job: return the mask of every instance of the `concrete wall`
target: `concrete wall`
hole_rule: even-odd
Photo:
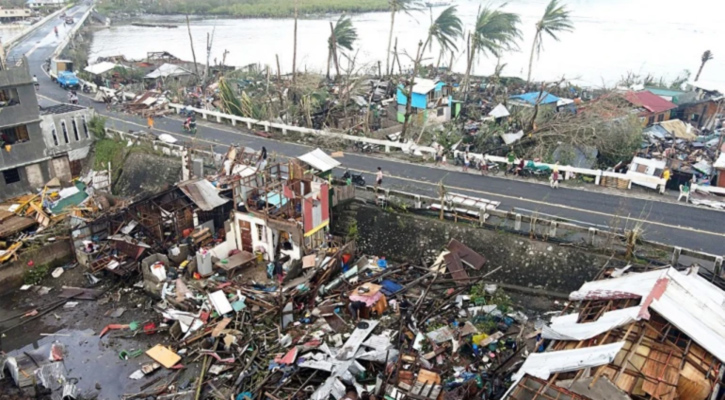
[[[43,187],[48,181],[57,176],[64,180],[70,173],[70,168],[67,156],[64,155],[54,159],[49,159],[39,162],[23,166],[18,168],[18,173],[21,181],[9,184],[6,184],[3,174],[0,172],[0,200],[2,200],[33,192]],[[57,172],[65,170],[67,172],[63,174]]]
[[[44,245],[36,249],[25,251],[20,255],[17,261],[5,264],[0,267],[0,294],[15,290],[23,284],[23,278],[26,271],[30,269],[27,265],[31,259],[36,267],[50,263],[54,266],[58,266],[63,265],[69,262],[74,258],[70,242],[66,240],[62,240],[56,242]]]
[[[420,265],[421,257],[431,261],[453,237],[488,258],[485,271],[501,267],[500,271],[491,276],[491,280],[522,287],[539,288],[562,293],[566,293],[578,289],[582,283],[593,278],[607,261],[606,257],[569,247],[563,247],[553,243],[534,241],[517,235],[420,216],[387,212],[377,207],[352,202],[335,208],[332,229],[335,234],[344,236],[352,220],[356,220],[359,234],[358,248],[368,254],[382,256],[399,261],[408,261]]]
[[[14,168],[18,168],[18,173],[21,178],[20,182],[6,184],[4,177],[0,173],[0,199],[6,198],[24,193],[33,187],[28,180],[28,176],[36,180],[39,174],[52,175],[47,163],[46,148],[40,127],[40,119],[37,99],[31,76],[27,68],[24,66],[0,71],[0,88],[14,88],[18,90],[19,104],[1,109],[0,128],[11,127],[21,125],[27,125],[29,141],[15,144],[11,146],[9,151],[5,148],[0,149],[0,171]],[[38,163],[42,164],[40,166],[30,167],[25,166]]]
[[[40,124],[44,142],[48,150],[48,155],[55,155],[90,146],[96,137],[88,129],[87,123],[91,120],[93,113],[91,109],[84,109],[65,113],[41,115],[41,120]],[[68,142],[66,142],[63,130],[63,123],[67,131]]]

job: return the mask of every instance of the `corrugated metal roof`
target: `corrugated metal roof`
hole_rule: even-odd
[[[510,96],[510,99],[517,100],[533,105],[535,105],[540,96],[540,92],[531,92],[519,95]],[[542,100],[538,104],[549,104],[558,102],[559,98],[545,91],[541,95]]]
[[[435,88],[437,84],[437,81],[421,78],[416,78],[413,88],[413,93],[426,94]]]
[[[196,181],[187,182],[179,184],[179,187],[184,194],[201,209],[205,211],[209,211],[228,202],[230,200],[220,196],[217,190],[210,182],[205,179],[201,179]]]
[[[725,360],[725,292],[698,275],[694,267],[685,272],[680,272],[671,267],[667,269],[635,274],[629,274],[619,278],[585,283],[579,290],[570,294],[570,300],[624,298],[636,296],[643,299],[640,317],[649,319],[648,307],[652,309],[721,361]]]
[[[637,306],[623,309],[605,312],[598,320],[584,323],[578,323],[577,320],[580,314],[576,313],[552,318],[551,324],[542,328],[542,336],[547,339],[579,341],[589,339],[613,329],[638,320],[638,314],[641,307]]]
[[[677,105],[649,91],[645,90],[644,91],[634,92],[626,92],[625,98],[634,105],[641,106],[653,113],[658,113],[677,108]]]
[[[325,152],[318,148],[310,152],[298,157],[298,159],[302,161],[316,169],[322,172],[327,172],[340,165],[341,163],[325,153]]]
[[[515,380],[518,381],[526,374],[547,380],[552,373],[574,371],[608,364],[612,362],[625,343],[625,341],[605,345],[575,349],[532,354],[528,356],[526,360],[519,370],[511,377]]]

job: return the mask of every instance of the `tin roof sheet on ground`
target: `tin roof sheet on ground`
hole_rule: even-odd
[[[326,172],[331,170],[336,167],[342,164],[330,156],[320,149],[319,148],[310,152],[298,157],[298,159],[318,170],[322,172]]]
[[[478,270],[482,268],[486,262],[486,258],[473,250],[459,241],[455,239],[451,239],[447,247],[448,250],[458,255],[462,262],[468,265],[472,268]]]
[[[720,169],[725,169],[725,153],[721,153],[713,165],[713,168]]]
[[[695,140],[697,136],[692,126],[683,122],[683,121],[676,119],[672,120],[664,121],[657,123],[660,125],[666,130],[677,138],[689,141]]]
[[[179,184],[179,187],[186,196],[200,208],[205,211],[209,211],[228,202],[230,200],[220,196],[217,190],[210,182],[205,179],[201,179],[196,181],[187,182]]]
[[[503,104],[500,103],[490,111],[488,115],[489,116],[496,118],[501,118],[510,116],[510,112],[508,110]]]

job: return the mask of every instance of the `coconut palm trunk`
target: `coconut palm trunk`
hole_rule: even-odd
[[[395,16],[396,12],[394,9],[391,13],[391,20],[389,36],[387,51],[386,62],[386,73],[391,76],[393,68],[390,64],[390,58],[392,42],[394,30]]]
[[[537,30],[532,46],[530,54],[530,58],[528,68],[527,83],[531,81],[533,62],[534,57],[538,39],[541,32]]]
[[[293,86],[296,85],[296,69],[297,47],[297,38],[298,16],[298,0],[294,0],[294,42],[293,57],[292,76]]]

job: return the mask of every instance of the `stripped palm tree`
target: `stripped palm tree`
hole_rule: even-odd
[[[540,20],[536,22],[536,31],[533,42],[530,57],[527,81],[530,83],[534,56],[535,52],[538,58],[543,48],[543,37],[545,33],[556,41],[560,40],[557,35],[562,32],[570,32],[574,30],[573,24],[570,18],[570,12],[566,6],[560,4],[559,0],[551,0],[547,6],[544,14]]]
[[[414,6],[417,1],[415,0],[388,0],[389,8],[391,12],[391,21],[388,44],[387,52],[386,65],[386,73],[391,74],[393,69],[390,63],[390,58],[393,35],[394,29],[395,19],[395,15],[399,12],[408,12],[414,9]]]
[[[405,138],[412,109],[412,90],[424,51],[427,47],[431,46],[434,39],[442,49],[458,50],[454,42],[462,35],[462,23],[460,19],[457,15],[457,10],[456,6],[451,6],[444,10],[431,24],[428,31],[428,35],[424,43],[419,43],[419,48],[414,63],[413,73],[408,86],[405,90],[407,101],[404,123],[401,134],[401,141]]]
[[[702,55],[701,60],[701,64],[699,68],[698,72],[694,80],[696,82],[697,82],[706,63],[714,58],[713,54],[710,50],[706,50]]]
[[[464,78],[462,86],[467,96],[471,70],[477,55],[490,53],[496,57],[500,57],[503,52],[518,48],[517,47],[516,41],[521,38],[521,33],[518,27],[521,18],[516,14],[503,11],[505,4],[498,8],[492,9],[487,6],[478,12],[474,29],[469,35],[469,48],[466,72]]]
[[[341,49],[351,51],[354,43],[358,38],[356,30],[352,23],[351,18],[342,14],[334,26],[331,24],[331,34],[328,40],[328,53],[327,76],[328,80],[330,77],[330,72],[331,64],[334,60],[337,76],[340,76],[338,49]]]

